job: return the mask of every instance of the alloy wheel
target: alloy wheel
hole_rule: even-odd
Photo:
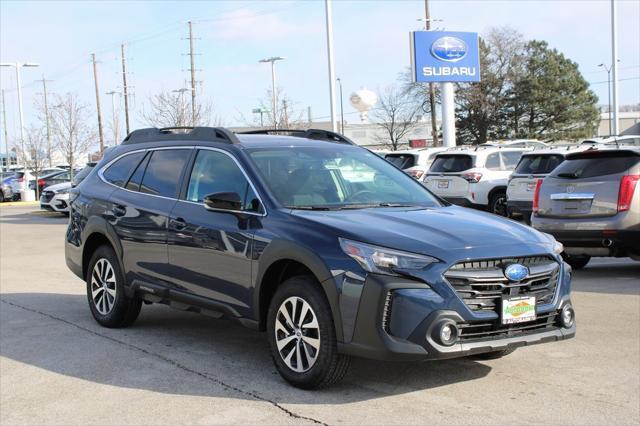
[[[292,296],[283,301],[278,310],[275,320],[275,338],[278,351],[285,364],[294,372],[302,373],[311,369],[317,360],[320,348],[320,329],[316,315],[309,303],[297,296]]]
[[[507,213],[506,196],[502,195],[499,195],[495,200],[493,204],[493,213],[502,216],[507,216]]]
[[[92,273],[91,280],[91,294],[94,305],[100,314],[105,315],[111,312],[114,306],[116,298],[116,279],[114,270],[108,259],[102,258],[95,263]]]

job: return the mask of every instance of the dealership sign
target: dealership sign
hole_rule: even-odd
[[[478,40],[477,33],[461,32],[418,31],[410,33],[412,73],[414,82],[480,82],[480,70]]]

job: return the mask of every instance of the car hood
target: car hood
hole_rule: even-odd
[[[381,246],[445,258],[454,253],[456,258],[484,258],[549,253],[551,249],[551,240],[546,235],[520,223],[491,214],[455,206],[433,208],[376,208],[353,210],[329,211],[311,211],[293,210],[294,215],[330,227],[336,235]]]
[[[44,188],[44,191],[49,191],[58,192],[62,190],[66,190],[71,188],[72,186],[71,182],[62,182],[64,183],[55,184]]]

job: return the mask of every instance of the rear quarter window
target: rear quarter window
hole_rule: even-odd
[[[438,155],[433,162],[429,170],[430,172],[449,173],[461,172],[473,168],[473,157],[469,155]]]
[[[515,169],[515,174],[547,174],[551,172],[564,161],[564,157],[561,155],[526,155],[528,156],[523,156]]]
[[[389,162],[393,164],[400,169],[404,169],[412,167],[416,165],[416,160],[414,155],[410,154],[385,154],[385,159]]]
[[[622,153],[602,153],[598,154],[586,154],[565,160],[562,164],[553,171],[550,176],[563,179],[571,179],[588,178],[623,173],[640,162],[640,156]]]
[[[143,157],[145,153],[143,152],[138,152],[129,154],[122,157],[109,166],[103,173],[103,178],[108,182],[114,185],[122,187],[125,183],[134,169]]]

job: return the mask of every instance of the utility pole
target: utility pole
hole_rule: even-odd
[[[432,137],[434,146],[438,146],[437,123],[436,111],[435,104],[435,88],[433,83],[428,83],[429,93],[429,100],[431,117]],[[431,29],[431,19],[429,7],[429,0],[425,0],[425,24],[427,32]]]
[[[613,135],[619,135],[619,116],[618,112],[619,108],[618,103],[618,68],[617,35],[617,12],[616,4],[617,0],[611,0],[611,28],[612,50],[612,63],[611,67],[612,71],[612,90],[613,112]]]
[[[325,10],[327,41],[327,52],[330,89],[330,108],[332,128],[332,132],[337,132],[337,118],[335,100],[336,96],[335,83],[336,82],[333,52],[333,39],[332,16],[332,0],[325,0]]]
[[[125,45],[121,43],[121,58],[122,66],[123,88],[124,104],[125,112],[125,116],[126,132],[128,136],[130,130],[129,119],[128,96],[127,75],[126,68],[125,49]]]
[[[192,103],[191,107],[192,111],[191,121],[193,126],[195,127],[196,111],[196,85],[195,74],[194,47],[193,43],[192,22],[188,20],[189,36],[189,44],[190,52],[189,50],[190,62],[191,88],[191,95]]]
[[[5,94],[4,89],[2,89],[1,92],[2,107],[3,115],[3,126],[5,143],[6,155],[5,167],[5,171],[8,171],[11,164],[8,137],[7,122],[6,117]]]
[[[283,128],[286,129],[290,128],[288,121],[288,114],[287,101],[285,98],[283,101]]]
[[[91,56],[92,57],[93,69],[95,88],[96,99],[96,103],[98,122],[100,150],[101,155],[104,151],[104,142],[102,125],[102,121],[100,103],[99,90],[97,72],[97,67],[96,63],[95,54],[92,53]]]
[[[44,74],[41,79],[43,86],[43,95],[45,118],[46,125],[47,143],[47,152],[48,166],[51,167],[52,165],[51,138],[50,125],[50,118],[48,108],[47,88],[46,83],[51,80],[46,80]]]
[[[344,122],[343,101],[343,91],[342,82],[340,78],[336,79],[339,84],[339,88],[340,106],[341,126],[340,125],[341,130],[341,134],[345,135],[344,134]]]

